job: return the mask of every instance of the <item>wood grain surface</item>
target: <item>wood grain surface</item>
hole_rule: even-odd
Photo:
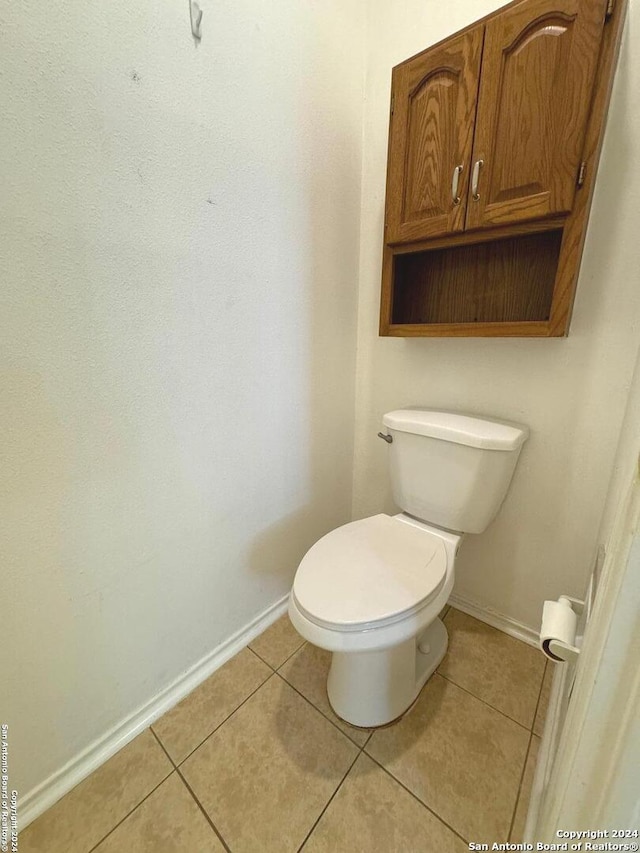
[[[393,324],[411,323],[468,323],[545,321],[549,319],[558,258],[562,235],[562,231],[550,231],[531,235],[412,254],[403,254],[395,256],[395,281],[392,320]]]
[[[473,155],[486,161],[479,180],[479,200],[472,200],[468,169],[466,219],[463,229],[435,232],[422,230],[419,218],[408,229],[392,235],[386,227],[383,257],[380,334],[394,336],[562,336],[568,331],[608,107],[628,1],[616,0],[609,14],[604,0],[523,0],[508,5],[451,38],[452,42],[486,27],[481,68],[480,98]],[[419,191],[402,189],[402,210],[429,209]],[[418,60],[431,62],[433,48],[395,67],[394,80],[402,67],[418,67]],[[399,192],[390,151],[387,202]],[[584,182],[577,187],[578,167],[585,162]],[[410,175],[425,175],[425,167],[414,164]],[[449,39],[435,47],[444,50]]]
[[[386,237],[387,241],[403,241],[453,232],[464,228],[465,212],[483,34],[482,27],[453,39],[442,47],[394,70],[393,83],[393,112],[391,120],[387,183]],[[456,204],[452,195],[452,181],[454,169],[461,165],[458,187],[460,203]]]
[[[477,198],[469,197],[466,225],[472,227],[510,223],[571,210],[584,141],[605,12],[605,4],[591,0],[525,0],[487,23],[475,133],[473,161],[482,160]]]

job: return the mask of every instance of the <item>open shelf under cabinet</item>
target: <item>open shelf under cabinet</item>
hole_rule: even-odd
[[[393,288],[391,312],[391,326],[408,325],[514,323],[549,320],[562,237],[562,229],[494,241],[393,255]]]

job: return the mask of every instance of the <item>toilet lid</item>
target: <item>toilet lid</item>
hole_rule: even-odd
[[[339,527],[323,537],[305,555],[295,576],[293,594],[298,606],[309,619],[318,624],[345,630],[364,627],[368,623],[383,623],[394,620],[428,601],[438,593],[444,583],[447,565],[447,556],[443,540],[435,534],[384,514],[380,514]]]

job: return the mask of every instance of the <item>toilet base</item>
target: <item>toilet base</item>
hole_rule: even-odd
[[[448,635],[442,620],[436,618],[421,634],[389,649],[364,652],[334,652],[328,677],[327,690],[329,701],[337,716],[355,726],[369,728],[383,726],[399,718],[410,708],[427,680],[434,672],[446,653],[448,642]]]

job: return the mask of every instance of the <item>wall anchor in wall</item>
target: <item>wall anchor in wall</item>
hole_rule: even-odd
[[[201,25],[203,14],[203,12],[196,0],[189,0],[190,8],[190,15],[192,35],[195,39],[200,40],[202,36],[201,33]]]

